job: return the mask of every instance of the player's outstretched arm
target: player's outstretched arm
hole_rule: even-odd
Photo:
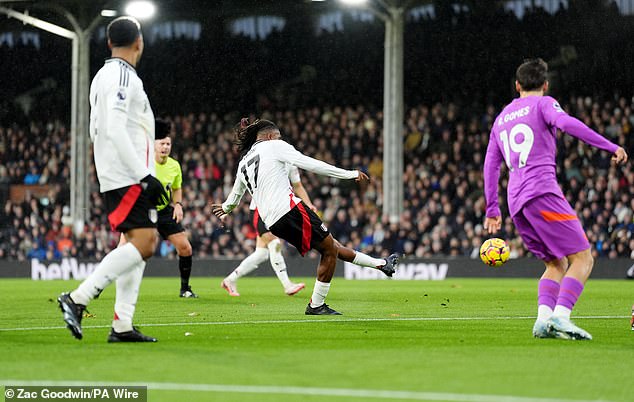
[[[587,126],[579,120],[569,115],[560,115],[556,122],[556,125],[559,129],[580,140],[590,145],[607,151],[615,154],[618,146],[607,139]]]
[[[245,184],[240,180],[240,176],[237,175],[231,192],[223,204],[221,204],[221,208],[225,214],[229,213],[239,204],[246,189]],[[216,205],[215,203],[211,206]]]
[[[359,171],[349,171],[329,164],[320,160],[315,159],[302,154],[289,144],[283,141],[279,140],[276,148],[279,160],[285,162],[302,169],[326,176],[342,179],[357,179],[361,172]]]
[[[362,183],[370,180],[369,176],[365,173],[360,170],[358,170],[359,174],[357,178],[354,180],[360,183]]]
[[[622,147],[618,147],[616,151],[614,153],[611,159],[615,164],[625,164],[628,160],[628,156],[626,152]]]
[[[223,220],[226,215],[228,215],[229,214],[223,210],[222,204],[211,204],[211,209],[213,214],[221,220]]]

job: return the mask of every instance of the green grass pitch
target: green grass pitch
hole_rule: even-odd
[[[442,281],[358,281],[334,280],[327,302],[345,315],[338,317],[316,317],[303,315],[315,279],[304,278],[308,288],[292,298],[285,295],[276,278],[244,278],[238,283],[242,297],[231,298],[219,286],[220,278],[192,278],[192,284],[200,299],[179,299],[177,278],[144,278],[135,319],[142,331],[159,339],[157,344],[106,344],[112,314],[114,286],[110,287],[88,307],[93,316],[84,319],[84,340],[76,341],[65,328],[55,299],[60,292],[76,287],[76,282],[5,279],[0,282],[0,384],[15,381],[34,384],[149,384],[149,401],[341,401],[396,400],[545,402],[602,400],[634,401],[630,386],[634,372],[634,334],[629,325],[630,306],[634,303],[633,281],[590,280],[575,310],[573,320],[595,337],[593,341],[536,340],[530,336],[536,310],[537,279],[454,279]]]

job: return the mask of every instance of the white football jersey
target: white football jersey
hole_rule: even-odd
[[[300,182],[301,180],[298,168],[287,163],[286,168],[288,173],[288,177],[291,184],[292,185]],[[254,210],[257,208],[255,202],[256,201],[252,198],[249,208],[251,209],[249,210]]]
[[[121,58],[108,59],[92,80],[90,91],[90,137],[94,145],[94,155],[96,170],[100,185],[100,191],[104,192],[138,183],[141,179],[149,174],[154,174],[154,116],[141,80],[132,66]]]
[[[351,171],[339,168],[306,156],[302,154],[289,144],[281,140],[267,140],[255,143],[239,162],[237,175],[232,191],[222,206],[224,211],[228,213],[237,206],[245,191],[248,190],[252,197],[265,224],[269,228],[301,201],[293,192],[286,164],[322,175],[343,179],[352,179],[357,178],[359,173],[355,170]]]

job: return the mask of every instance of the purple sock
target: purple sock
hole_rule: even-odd
[[[565,277],[562,281],[558,299],[557,300],[557,304],[572,310],[582,292],[584,288],[583,284],[577,280],[571,277]]]
[[[560,284],[554,280],[548,279],[540,279],[538,287],[538,305],[544,305],[550,307],[553,311],[556,304],[560,289]]]

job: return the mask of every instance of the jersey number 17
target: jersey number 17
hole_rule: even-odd
[[[259,154],[258,154],[243,165],[241,171],[245,179],[247,187],[250,193],[253,193],[253,188],[257,188],[257,183],[259,166],[260,158]],[[253,187],[251,184],[251,180],[247,171],[250,170],[253,172]],[[253,169],[250,168],[254,165]]]

